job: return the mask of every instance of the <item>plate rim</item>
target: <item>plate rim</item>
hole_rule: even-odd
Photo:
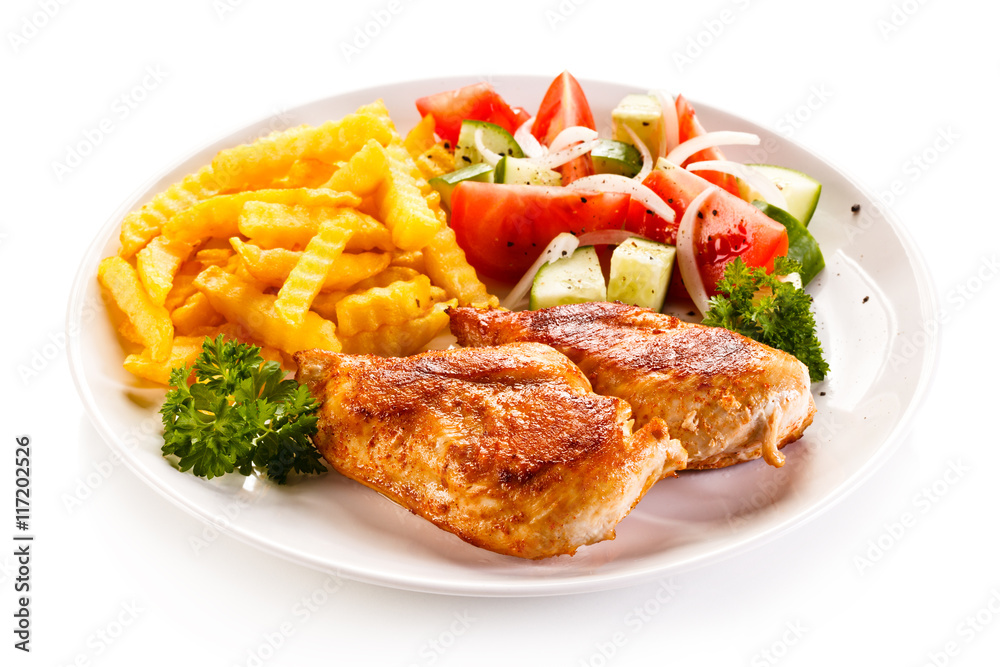
[[[585,593],[626,587],[716,564],[766,544],[811,521],[837,505],[880,469],[899,447],[912,426],[913,417],[925,400],[939,361],[940,332],[936,330],[927,334],[927,343],[921,347],[919,376],[908,404],[866,462],[811,505],[761,531],[665,567],[660,565],[602,577],[599,573],[555,580],[535,579],[518,583],[493,580],[472,586],[468,582],[388,573],[363,567],[339,568],[319,560],[316,556],[285,547],[241,527],[238,522],[220,522],[174,489],[163,485],[131,459],[128,450],[106,420],[85,377],[80,335],[68,336],[67,355],[71,378],[89,420],[102,439],[145,484],[191,515],[243,543],[291,562],[353,580],[407,591],[464,596],[499,597],[534,597]],[[152,187],[195,157],[268,121],[265,115],[186,152],[137,187],[104,222],[86,248],[75,273],[67,304],[66,331],[79,331],[88,282],[96,279],[91,259],[113,239],[116,227]],[[926,321],[938,311],[938,299],[924,255],[891,208],[883,205],[872,191],[822,154],[784,136],[780,141],[793,146],[832,170],[878,209],[903,249],[918,290],[921,321]],[[290,107],[289,113],[353,96],[380,96],[386,89],[426,85],[426,90],[446,90],[476,82],[476,77],[459,75],[394,81],[325,96]],[[742,122],[773,134],[771,129],[736,113],[695,99],[694,106],[736,118]],[[541,84],[551,79],[531,74],[502,74],[496,79]],[[607,86],[645,90],[642,86],[596,79],[580,79],[581,86]]]

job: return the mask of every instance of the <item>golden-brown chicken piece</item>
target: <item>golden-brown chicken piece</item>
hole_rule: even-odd
[[[433,351],[402,358],[335,354],[318,350],[296,352],[297,380],[306,383],[321,404],[316,446],[336,470],[366,485],[474,545],[504,554],[534,559],[575,552],[578,547],[614,537],[614,528],[656,480],[683,466],[687,454],[657,419],[633,435],[631,410],[625,401],[593,393],[585,376],[566,357],[546,345],[517,343],[498,347]]]
[[[597,393],[624,399],[632,406],[637,428],[659,416],[666,424],[672,436],[682,441],[689,455],[687,468],[718,468],[763,456],[770,465],[781,466],[785,460],[779,449],[800,437],[815,413],[807,367],[794,357],[725,329],[687,323],[670,316],[618,303],[593,302],[520,312],[459,308],[451,310],[451,328],[461,345],[486,346],[519,341],[534,341],[550,345],[568,356],[584,371]]]

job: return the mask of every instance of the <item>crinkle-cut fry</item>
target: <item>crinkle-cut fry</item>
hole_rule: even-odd
[[[235,322],[244,327],[250,335],[267,345],[288,352],[317,348],[338,352],[341,348],[334,324],[311,311],[306,314],[300,327],[293,327],[284,322],[274,308],[277,297],[260,292],[252,285],[218,267],[208,267],[196,278],[196,286],[207,296],[213,307],[230,321]]]
[[[238,235],[238,217],[245,203],[249,201],[258,201],[296,205],[341,206],[354,207],[362,202],[357,195],[325,189],[292,188],[249,191],[215,196],[177,214],[164,225],[164,234],[170,238],[192,243],[209,238],[228,238]]]
[[[373,331],[384,325],[397,325],[420,317],[428,308],[431,302],[430,295],[430,280],[424,275],[419,275],[411,280],[394,282],[385,287],[374,287],[361,293],[344,297],[336,304],[337,326],[341,336],[348,337],[364,331]]]
[[[396,250],[392,255],[390,266],[396,266],[409,268],[419,273],[425,273],[425,262],[422,250],[410,251],[400,251]]]
[[[118,332],[125,340],[138,345],[142,345],[143,343],[134,325],[127,319],[122,319],[118,327]]]
[[[316,295],[312,303],[312,309],[327,319],[337,323],[336,308],[337,303],[345,297],[354,294],[359,294],[376,287],[386,287],[395,282],[412,280],[420,275],[419,271],[406,267],[388,266],[383,270],[353,285],[350,290],[338,290],[322,292]],[[436,288],[431,286],[431,301],[435,300],[433,295]]]
[[[219,326],[225,322],[225,318],[213,308],[207,297],[202,292],[196,291],[186,301],[171,312],[171,319],[178,335],[190,335],[199,329],[206,327]]]
[[[151,240],[160,234],[167,221],[181,211],[220,193],[224,187],[219,184],[211,166],[205,166],[177,183],[171,185],[154,197],[140,208],[127,214],[123,220],[119,237],[121,245],[119,255],[126,259],[130,258]]]
[[[98,268],[98,278],[103,287],[107,290],[118,307],[133,326],[137,336],[150,351],[151,358],[156,361],[162,361],[169,357],[174,330],[169,314],[163,306],[155,303],[144,290],[135,269],[124,259],[119,256],[112,256],[101,261]]]
[[[334,172],[323,187],[335,190],[353,192],[363,197],[373,194],[389,173],[389,158],[381,142],[371,139],[341,167]]]
[[[384,144],[392,139],[392,126],[389,118],[376,114],[358,111],[337,120],[332,120],[315,127],[304,125],[271,135],[255,142],[220,151],[213,160],[211,168],[227,182],[229,188],[241,190],[262,188],[286,174],[297,160],[314,159],[330,164],[347,159],[358,151],[370,138]]]
[[[427,114],[408,132],[404,140],[404,146],[411,157],[415,159],[436,144],[437,140],[435,136],[435,121],[433,115]]]
[[[457,301],[453,299],[448,301],[434,304],[426,314],[398,325],[384,325],[373,331],[359,333],[343,339],[343,352],[354,354],[375,354],[381,356],[407,356],[415,353],[423,348],[448,326],[449,320],[447,309],[456,305]]]
[[[393,244],[404,250],[420,250],[442,226],[441,222],[429,207],[413,178],[400,169],[393,168],[390,175],[379,188],[376,194],[379,210],[378,218],[384,222],[392,234]]]
[[[200,266],[200,270],[210,265],[217,265],[224,266],[230,259],[234,253],[233,249],[228,245],[228,238],[224,240],[227,244],[223,247],[207,248],[199,249],[195,254],[194,259]]]
[[[315,296],[319,293],[336,261],[342,254],[352,233],[351,229],[340,225],[338,218],[323,222],[300,256],[299,260],[278,292],[275,309],[281,318],[291,326],[300,326]]]
[[[136,254],[136,267],[137,273],[146,291],[155,303],[162,305],[173,286],[173,281],[181,266],[189,257],[193,250],[193,245],[188,242],[173,240],[161,235],[154,238]]]
[[[444,148],[443,144],[435,144],[423,152],[417,155],[413,158],[424,179],[430,180],[432,178],[451,172],[455,170],[455,163],[453,153]]]
[[[193,294],[198,290],[193,286],[194,277],[206,266],[196,258],[189,260],[182,265],[174,279],[173,285],[164,302],[164,306],[170,313],[182,304]]]
[[[484,283],[480,281],[474,268],[468,263],[464,252],[457,243],[454,231],[449,227],[444,227],[434,236],[423,250],[426,272],[434,284],[443,288],[463,306],[469,305],[482,307],[499,305],[499,298],[489,293]]]
[[[272,182],[269,187],[276,188],[318,188],[328,181],[337,168],[336,165],[316,159],[306,158],[295,161],[284,176]]]
[[[204,336],[176,336],[173,340],[169,357],[164,360],[154,360],[149,354],[148,348],[139,354],[131,354],[127,356],[123,365],[126,370],[138,377],[164,385],[169,385],[171,371],[175,368],[187,367],[193,364],[202,350]]]
[[[261,283],[274,287],[280,287],[285,281],[303,253],[282,248],[263,249],[234,237],[231,242],[247,272]],[[362,253],[343,253],[337,260],[334,267],[328,274],[321,290],[326,291],[342,290],[350,288],[359,282],[384,270],[388,267],[391,260],[391,254],[378,252],[364,252]]]
[[[263,248],[273,248],[282,247],[293,250],[304,248],[323,223],[335,220],[342,226],[353,232],[345,249],[348,253],[376,249],[391,252],[394,248],[389,230],[379,221],[352,208],[337,208],[321,206],[287,205],[251,201],[245,203],[239,217],[238,227],[241,234],[249,238],[251,243]]]

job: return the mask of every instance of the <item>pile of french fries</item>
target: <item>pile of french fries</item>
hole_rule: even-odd
[[[136,347],[123,364],[133,375],[167,385],[171,369],[191,364],[199,353],[205,336],[224,336],[260,346],[264,357],[292,369],[291,353],[310,348],[388,356],[410,355],[427,345],[447,324],[449,305],[497,305],[455,241],[437,193],[427,184],[428,177],[451,170],[451,154],[434,141],[433,120],[428,116],[403,139],[395,128],[383,103],[378,100],[341,119],[313,127],[304,125],[219,152],[210,164],[174,184],[122,220],[120,253],[101,261],[97,277],[115,305],[112,309],[123,341]]]

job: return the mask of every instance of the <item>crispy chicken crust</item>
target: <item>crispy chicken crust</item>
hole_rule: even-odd
[[[613,538],[615,525],[624,518],[655,481],[683,467],[688,456],[679,442],[671,438],[661,420],[653,418],[633,435],[631,409],[624,400],[595,394],[583,373],[563,355],[542,343],[514,343],[505,345],[428,352],[404,358],[346,355],[314,350],[296,352],[297,380],[307,384],[321,404],[316,445],[334,468],[472,544],[502,554],[534,559],[573,553],[581,546]]]
[[[491,346],[520,340],[548,344],[566,355],[583,370],[597,393],[626,400],[632,406],[637,428],[661,418],[673,436],[681,441],[689,455],[687,469],[723,467],[759,457],[778,467],[785,461],[779,449],[800,437],[815,413],[807,367],[792,356],[722,328],[687,323],[670,316],[619,303],[591,302],[531,311],[514,312],[496,309],[457,308],[450,311],[452,332],[462,346]]]

